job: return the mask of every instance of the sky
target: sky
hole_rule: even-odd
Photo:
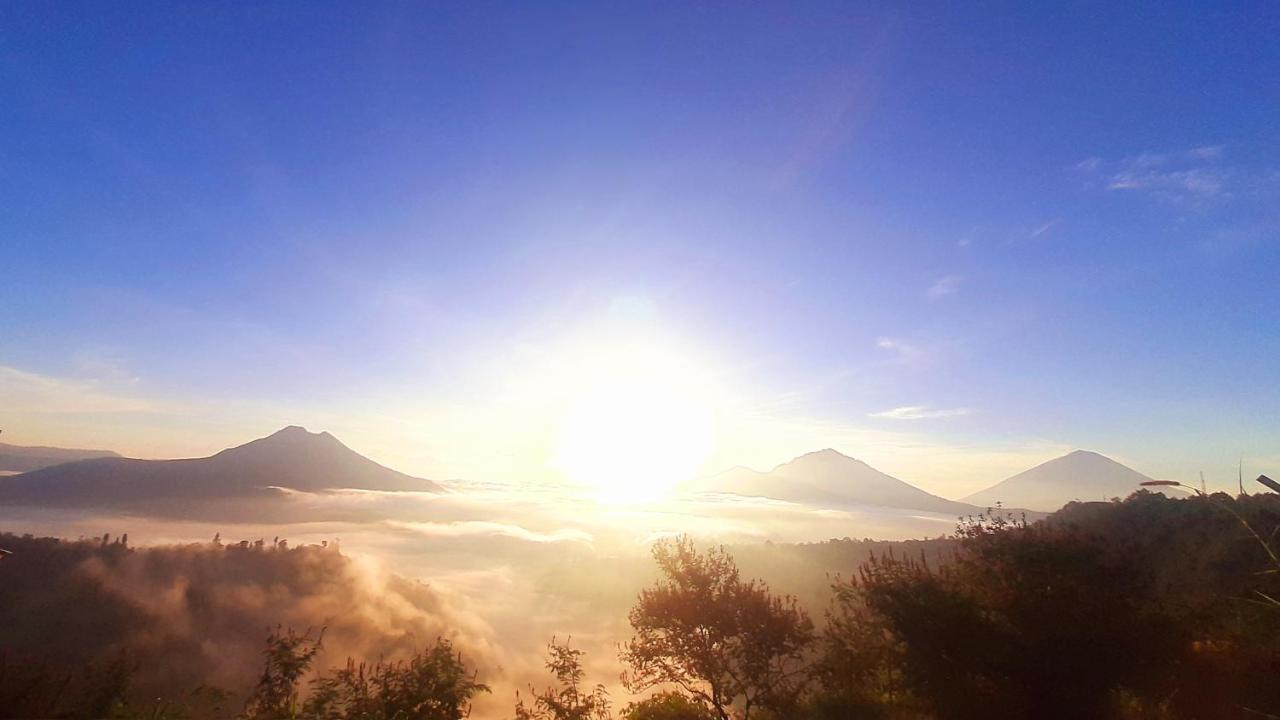
[[[619,417],[581,418],[582,396],[640,375],[679,417],[707,414],[700,472],[743,464],[763,469],[828,445],[941,495],[961,496],[1073,448],[1095,449],[1156,477],[1234,484],[1236,470],[1280,472],[1280,282],[1280,10],[1273,3],[751,3],[137,3],[3,4],[0,15],[0,436],[7,443],[105,447],[141,457],[201,456],[293,423],[331,432],[377,460],[425,477],[523,481],[555,476],[565,423],[613,428]],[[617,451],[638,457],[671,433],[662,420],[627,423]]]

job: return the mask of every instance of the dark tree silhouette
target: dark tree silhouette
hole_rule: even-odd
[[[299,696],[299,683],[322,646],[323,629],[317,637],[312,638],[310,631],[300,635],[291,630],[277,627],[270,633],[264,653],[265,661],[260,679],[246,702],[244,716],[253,720],[285,720],[298,717],[300,709]]]
[[[488,687],[476,681],[476,677],[447,639],[438,639],[435,645],[417,653],[408,660],[395,662],[357,663],[349,658],[346,667],[313,681],[313,693],[304,706],[302,716],[308,720],[454,720],[470,716],[470,700],[477,694],[490,691]]]
[[[626,720],[716,720],[717,714],[704,704],[674,692],[666,692],[657,694],[642,701],[631,703],[622,711],[621,716]]]
[[[1189,638],[1165,611],[1144,570],[1102,543],[1073,529],[1031,526],[1001,518],[964,522],[958,532],[962,541],[955,561],[943,568],[932,568],[923,562],[891,557],[876,558],[862,566],[857,586],[837,599],[842,603],[862,602],[902,646],[901,660],[909,686],[940,716],[959,718],[1050,718],[1105,717],[1113,713],[1118,696],[1127,693],[1159,698],[1164,690],[1160,685],[1189,643]]]
[[[663,576],[654,587],[642,591],[629,616],[635,637],[622,647],[621,658],[629,669],[623,680],[633,693],[664,685],[673,685],[710,707],[721,720],[730,719],[732,707],[745,719],[760,709],[784,713],[795,705],[804,684],[803,658],[812,641],[812,623],[793,598],[773,596],[762,582],[741,580],[733,559],[720,547],[699,553],[687,536],[656,544],[652,552]]]

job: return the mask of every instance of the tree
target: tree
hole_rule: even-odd
[[[856,577],[851,580],[838,579],[832,584],[833,600],[826,614],[827,622],[820,643],[820,653],[813,672],[819,687],[806,700],[808,716],[816,720],[830,718],[872,718],[885,716],[890,708],[908,713],[918,711],[918,702],[906,687],[902,677],[906,647],[894,635],[885,619],[871,611],[863,600],[862,590]],[[871,562],[876,562],[874,553]]]
[[[447,639],[439,639],[433,646],[417,653],[406,661],[389,662],[380,661],[371,665],[348,659],[346,667],[314,681],[314,692],[304,706],[304,717],[318,720],[457,720],[469,716],[471,697],[490,689],[479,682]]]
[[[673,692],[662,692],[641,701],[630,704],[620,713],[625,720],[716,720],[717,715],[703,703],[691,699],[681,694]]]
[[[663,576],[654,587],[642,591],[628,618],[636,635],[622,647],[621,658],[629,669],[623,680],[633,693],[672,684],[691,697],[709,706],[720,720],[729,720],[736,709],[744,720],[759,708],[784,714],[795,705],[804,683],[804,658],[813,636],[812,623],[794,598],[773,596],[762,582],[741,580],[734,560],[720,547],[699,554],[688,537],[656,543],[652,552]]]
[[[903,644],[902,663],[909,686],[940,715],[956,718],[1066,718],[1107,716],[1121,693],[1160,699],[1174,690],[1166,684],[1190,640],[1162,605],[1145,572],[1130,556],[1075,529],[1022,523],[1005,519],[980,518],[961,525],[958,555],[948,566],[935,569],[922,562],[881,556],[863,565],[856,599]]]
[[[313,640],[309,631],[299,636],[291,629],[283,630],[278,627],[270,633],[264,653],[265,661],[262,675],[246,703],[244,716],[253,720],[287,720],[298,717],[300,708],[298,684],[322,646],[323,629]]]
[[[532,709],[526,707],[518,697],[515,711],[517,720],[610,720],[608,694],[603,685],[598,684],[589,692],[584,692],[582,686],[585,674],[582,665],[583,651],[571,648],[567,640],[562,646],[553,639],[549,644],[546,666],[552,673],[559,684],[559,688],[548,688],[542,691],[530,690],[534,698],[534,705]]]
[[[300,681],[322,647],[321,637],[312,638],[310,632],[301,635],[277,628],[268,636],[263,673],[245,706],[244,717],[249,720],[459,720],[470,715],[470,700],[475,694],[489,690],[479,682],[445,638],[406,661],[358,663],[349,658],[345,668],[313,680],[314,692],[304,704],[299,702]]]

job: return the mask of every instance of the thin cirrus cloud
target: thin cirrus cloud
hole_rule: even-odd
[[[0,407],[17,408],[29,408],[41,414],[160,414],[173,412],[178,405],[174,403],[154,401],[128,392],[116,392],[110,384],[94,379],[79,379],[53,376],[30,372],[7,366],[0,366]]]
[[[1052,229],[1060,222],[1061,218],[1055,218],[1044,223],[1032,230],[1030,234],[1030,238],[1036,238],[1041,236],[1048,232]]]
[[[876,342],[876,346],[881,349],[892,352],[904,357],[916,356],[920,352],[918,347],[899,338],[889,337],[879,337]]]
[[[947,275],[937,280],[928,290],[927,294],[929,298],[934,299],[941,298],[956,293],[959,289],[963,278],[958,275]]]
[[[970,410],[966,408],[937,409],[926,406],[903,406],[870,414],[871,417],[899,420],[911,420],[932,419],[964,416],[970,414]]]
[[[1076,169],[1093,177],[1109,191],[1141,193],[1171,201],[1204,201],[1227,194],[1232,174],[1231,169],[1223,166],[1223,145],[1212,145],[1165,153],[1148,152],[1112,161],[1097,157],[1087,158],[1076,165]]]

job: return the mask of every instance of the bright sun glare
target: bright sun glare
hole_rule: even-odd
[[[570,481],[592,488],[602,501],[626,503],[659,499],[669,494],[677,483],[693,477],[712,450],[714,439],[713,414],[696,377],[678,362],[655,352],[608,352],[590,363],[579,385],[581,389],[568,408],[561,425],[558,464]]]

